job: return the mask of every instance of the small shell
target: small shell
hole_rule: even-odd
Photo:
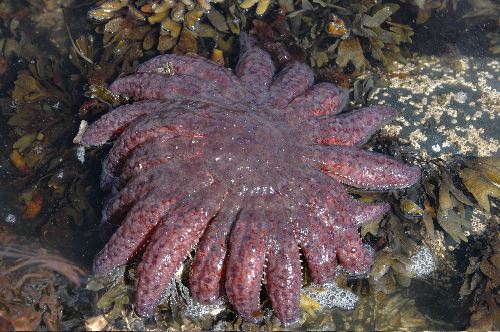
[[[223,32],[227,32],[229,31],[228,26],[226,21],[226,17],[217,10],[211,10],[207,15],[207,17],[211,24],[219,31]]]
[[[156,41],[155,34],[155,32],[152,28],[145,36],[143,40],[143,44],[142,47],[146,50],[151,50],[154,45]]]
[[[105,24],[104,29],[105,32],[108,32],[113,34],[116,33],[122,29],[125,19],[121,17],[118,17],[111,20]]]
[[[196,5],[194,1],[192,0],[181,0],[182,3],[186,6],[187,10],[192,10],[194,9]]]
[[[200,23],[196,30],[198,37],[206,38],[210,38],[215,40],[219,39],[219,35],[217,31],[210,25],[202,23],[201,25]]]
[[[113,17],[115,12],[128,5],[128,0],[114,0],[105,2],[98,7],[90,10],[87,14],[89,18],[98,21],[105,21]]]
[[[389,269],[394,262],[391,253],[387,252],[382,252],[377,255],[377,256],[370,272],[370,276],[376,281],[382,278],[389,270]]]
[[[188,29],[182,29],[182,31],[177,44],[175,48],[175,52],[177,53],[181,53],[185,54],[190,53],[196,53],[198,52],[197,41],[197,35],[192,31]]]

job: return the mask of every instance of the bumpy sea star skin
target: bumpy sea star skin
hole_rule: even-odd
[[[389,205],[385,203],[364,204],[352,199],[343,184],[370,189],[395,189],[407,187],[418,182],[420,170],[380,154],[359,149],[378,128],[398,115],[391,107],[374,106],[338,115],[348,98],[343,90],[329,83],[315,83],[311,68],[293,61],[277,74],[270,55],[256,46],[252,37],[242,34],[242,54],[235,73],[203,58],[189,55],[165,55],[154,58],[139,67],[137,74],[117,79],[110,87],[113,92],[128,95],[136,102],[119,107],[92,124],[81,138],[81,144],[88,146],[100,145],[111,139],[117,138],[103,165],[102,186],[116,193],[103,212],[103,219],[117,223],[122,221],[121,225],[94,261],[95,274],[107,273],[142,254],[138,268],[136,307],[139,314],[145,316],[152,314],[166,286],[191,250],[196,249],[189,271],[190,289],[195,300],[205,304],[212,303],[224,295],[245,320],[259,321],[262,317],[259,296],[264,275],[266,289],[276,316],[286,325],[299,319],[299,300],[301,285],[301,251],[313,282],[320,284],[334,280],[337,262],[350,273],[362,274],[368,271],[373,261],[373,251],[361,241],[357,228],[363,223],[379,218],[387,212]]]

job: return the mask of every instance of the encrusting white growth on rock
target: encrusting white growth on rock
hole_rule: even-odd
[[[500,65],[496,59],[473,57],[466,57],[453,61],[447,61],[434,56],[418,56],[405,64],[399,64],[389,80],[387,89],[379,89],[372,98],[380,105],[387,104],[396,105],[401,112],[404,118],[400,118],[383,128],[390,136],[410,137],[411,150],[418,152],[421,157],[446,159],[455,154],[474,154],[480,156],[488,156],[496,154],[500,145],[495,125],[500,113]]]
[[[428,247],[422,246],[410,259],[410,264],[406,265],[406,270],[412,274],[417,277],[424,277],[429,275],[436,270],[436,260]]]

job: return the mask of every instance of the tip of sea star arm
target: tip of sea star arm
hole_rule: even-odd
[[[229,194],[222,207],[218,213],[209,224],[201,239],[190,268],[189,281],[190,290],[194,299],[203,304],[209,304],[213,303],[223,295],[223,279],[226,268],[226,263],[228,237],[235,218],[239,210],[239,196]]]
[[[262,49],[256,46],[254,38],[246,34],[241,34],[240,39],[241,46],[240,48],[241,55],[235,71],[237,76],[247,89],[253,96],[257,103],[261,103],[268,99],[269,87],[272,81],[275,71],[275,67],[270,55]]]
[[[178,201],[177,197],[164,195],[163,191],[159,190],[149,194],[144,200],[134,205],[127,215],[126,219],[106,245],[96,257],[94,263],[94,274],[98,275],[108,273],[117,267],[126,264],[129,260],[137,255],[149,238],[163,214],[167,211]]]
[[[336,86],[330,83],[323,82],[314,85],[306,92],[296,98],[282,110],[286,115],[287,122],[296,125],[303,122],[308,119],[321,116],[330,115],[334,115],[340,112],[348,101],[348,91],[342,88]]]
[[[245,53],[245,52],[257,46],[256,46],[257,42],[254,36],[250,35],[249,33],[245,32],[242,31],[239,36],[240,48],[240,56]]]
[[[348,272],[354,275],[361,275],[367,273],[370,269],[374,260],[374,250],[363,243],[356,228],[346,228],[334,233],[334,237],[337,244],[337,255],[340,265]]]
[[[343,183],[359,188],[377,190],[396,189],[400,189],[408,187],[418,182],[421,176],[421,171],[419,167],[409,165],[384,155],[351,147],[336,146],[324,147],[317,146],[312,149],[304,157],[316,167],[322,170],[333,178]]]
[[[336,268],[337,264],[335,243],[332,239],[332,232],[319,217],[316,211],[303,212],[303,217],[295,222],[295,231],[298,236],[300,246],[309,270],[310,277],[312,282],[318,284],[323,284],[334,280],[336,273]]]
[[[303,63],[294,61],[285,66],[272,81],[270,88],[270,95],[266,104],[274,108],[283,108],[291,101],[298,96],[303,94],[308,89],[311,87],[314,81],[314,74],[310,67]]]
[[[166,288],[196,242],[201,236],[208,222],[217,212],[225,192],[224,187],[216,182],[210,186],[202,189],[194,195],[187,197],[175,208],[163,217],[161,222],[155,230],[138,267],[137,272],[137,288],[136,305],[138,313],[145,316],[150,316],[153,312]]]
[[[388,212],[390,208],[389,204],[385,202],[377,203],[364,203],[354,200],[351,209],[352,216],[354,223],[356,227],[361,225],[381,218]]]
[[[220,89],[215,82],[209,81],[203,81],[194,76],[188,75],[165,75],[157,73],[139,73],[119,78],[112,83],[109,88],[114,93],[128,96],[137,100],[169,100],[177,98],[188,99],[194,101],[211,102],[222,105],[232,104],[230,102],[241,102],[241,98],[238,88],[232,86],[225,89]]]
[[[130,123],[145,115],[158,112],[173,106],[174,103],[170,103],[159,101],[144,101],[131,104],[123,105],[107,113],[90,125],[82,136],[80,144],[87,146],[98,146],[103,144],[109,140],[114,138],[120,134],[128,127]]]
[[[252,322],[258,322],[262,320],[263,316],[260,306],[260,293],[266,253],[268,245],[268,240],[270,229],[269,223],[265,220],[262,212],[265,206],[263,199],[257,198],[255,199],[250,199],[244,207],[234,227],[231,232],[230,241],[230,247],[228,259],[225,285],[227,297],[238,313],[246,320]]]
[[[277,318],[286,326],[294,323],[298,321],[300,313],[300,309],[299,305],[300,301],[301,279],[302,275],[299,248],[291,228],[284,213],[277,211],[275,220],[271,219],[269,221],[275,225],[273,232],[274,234],[268,254],[268,260],[266,270],[266,289],[272,304],[273,310]]]

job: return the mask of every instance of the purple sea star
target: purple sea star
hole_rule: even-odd
[[[299,253],[303,254],[312,282],[319,284],[333,281],[338,261],[349,273],[362,274],[368,271],[373,261],[372,251],[363,244],[356,229],[363,223],[381,217],[390,207],[385,203],[364,204],[353,199],[341,183],[368,189],[395,189],[407,187],[418,181],[421,170],[380,154],[359,149],[379,127],[393,119],[398,114],[390,107],[374,106],[339,115],[348,97],[344,90],[328,83],[315,84],[312,70],[305,64],[293,61],[276,74],[270,55],[257,46],[251,37],[241,34],[241,57],[235,73],[202,57],[187,55],[161,55],[139,66],[136,74],[117,79],[109,88],[115,93],[131,96],[135,102],[115,109],[92,124],[82,136],[81,145],[95,146],[117,138],[103,165],[102,186],[116,193],[103,212],[104,219],[123,223],[95,259],[94,273],[106,273],[142,254],[137,277],[136,309],[141,316],[151,316],[167,285],[190,251],[196,249],[190,266],[189,285],[194,299],[205,304],[212,303],[225,294],[238,313],[248,321],[259,321],[262,315],[259,299],[262,279],[265,274],[265,287],[276,316],[285,324],[293,323],[300,317],[299,300],[302,274]]]

